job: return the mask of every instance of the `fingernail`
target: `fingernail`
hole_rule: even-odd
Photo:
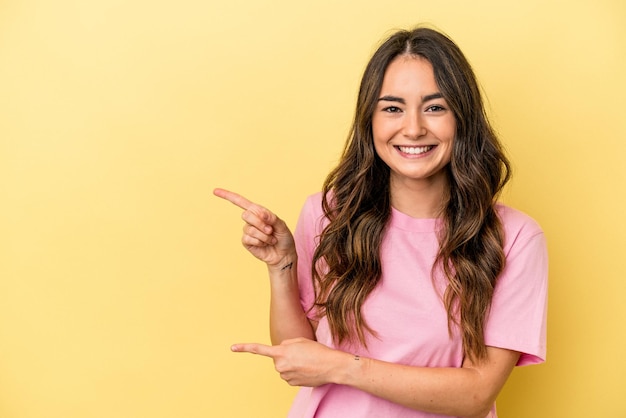
[[[236,352],[238,351],[238,347],[235,345],[233,345],[230,347],[231,351]]]

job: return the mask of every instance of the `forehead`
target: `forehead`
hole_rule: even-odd
[[[385,71],[381,88],[382,94],[387,90],[392,90],[396,92],[403,91],[407,93],[418,91],[432,93],[439,90],[435,79],[432,64],[426,59],[420,56],[408,55],[400,55],[392,60]]]

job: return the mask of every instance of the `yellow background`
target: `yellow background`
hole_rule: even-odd
[[[548,363],[515,370],[498,401],[502,418],[626,417],[626,275],[625,260],[626,105],[626,4],[621,0],[544,1],[361,1],[133,0],[0,0],[0,418],[166,417],[284,417],[295,390],[280,380],[268,359],[228,351],[234,342],[267,342],[267,288],[264,268],[240,247],[240,210],[210,195],[215,186],[230,188],[277,211],[293,227],[305,196],[318,190],[324,177],[337,160],[351,120],[358,81],[369,55],[390,30],[427,22],[447,32],[468,55],[487,94],[490,112],[514,163],[515,176],[503,199],[538,219],[547,234],[551,259]]]

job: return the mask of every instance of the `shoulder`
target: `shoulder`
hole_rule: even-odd
[[[301,216],[314,219],[319,219],[323,217],[322,200],[322,192],[318,192],[308,196],[305,201],[301,212]]]
[[[505,232],[508,234],[520,235],[518,234],[532,235],[543,234],[543,230],[535,219],[521,211],[501,203],[497,203],[495,207],[498,215],[503,225]]]
[[[527,230],[528,232],[541,233],[542,230],[538,223],[530,216],[519,210],[502,203],[497,203],[495,206],[497,212],[505,228],[518,228]]]
[[[512,247],[537,238],[543,239],[544,232],[537,221],[527,214],[517,209],[511,207],[502,203],[497,203],[495,207],[498,215],[502,223],[505,237],[505,252]]]
[[[305,207],[308,207],[312,209],[319,208],[320,212],[321,210],[322,196],[322,192],[320,191],[315,193],[308,196],[305,202]]]
[[[322,192],[318,192],[308,196],[305,201],[300,214],[296,231],[301,231],[308,235],[318,235],[320,232],[325,220],[324,213],[322,207]]]

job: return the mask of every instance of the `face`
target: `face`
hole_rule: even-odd
[[[386,69],[379,98],[372,119],[372,127],[375,150],[380,158],[390,167],[392,192],[399,187],[410,187],[437,184],[447,184],[444,167],[450,162],[456,127],[455,116],[442,96],[435,81],[432,65],[425,58],[409,56],[398,56]]]

